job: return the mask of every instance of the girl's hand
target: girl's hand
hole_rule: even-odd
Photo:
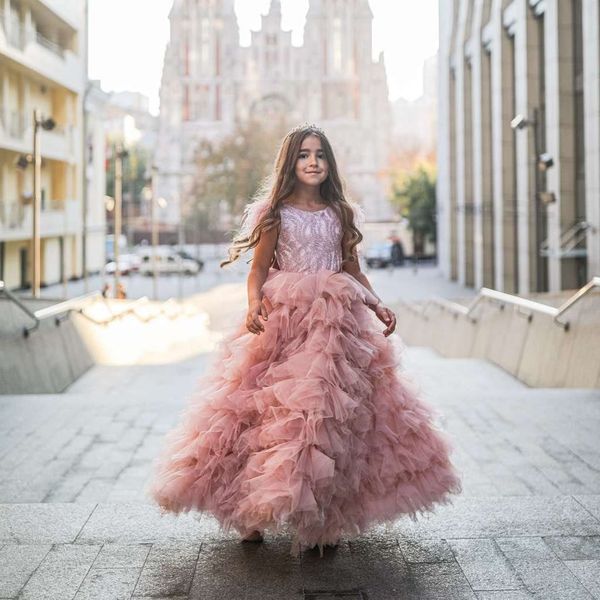
[[[395,330],[396,322],[396,317],[393,311],[384,305],[380,302],[375,306],[374,311],[376,315],[381,321],[387,325],[386,329],[383,332],[384,336],[388,336]]]
[[[260,322],[259,317],[262,317],[264,321],[268,320],[268,311],[267,306],[271,307],[266,298],[250,302],[246,318],[246,328],[252,333],[259,335],[264,329],[264,325]]]

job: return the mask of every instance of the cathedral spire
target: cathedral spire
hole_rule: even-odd
[[[308,15],[313,15],[320,14],[322,11],[322,4],[321,0],[309,0],[309,4]]]
[[[281,15],[281,0],[271,0],[270,7],[269,6],[268,16],[272,15],[276,17],[280,17]]]
[[[373,14],[368,0],[359,0],[358,7],[357,16],[364,17],[371,19],[373,18]]]

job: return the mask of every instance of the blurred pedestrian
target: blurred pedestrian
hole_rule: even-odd
[[[117,289],[115,297],[118,299],[126,299],[127,297],[126,292],[124,286],[120,281],[117,285]]]
[[[399,238],[393,238],[392,242],[391,253],[391,261],[394,266],[403,266],[404,262],[404,253],[403,246]]]

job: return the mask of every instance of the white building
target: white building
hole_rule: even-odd
[[[174,0],[170,16],[171,36],[165,57],[160,98],[159,137],[155,162],[159,167],[158,193],[170,200],[162,218],[176,227],[179,221],[179,199],[184,195],[193,166],[194,147],[203,139],[217,140],[232,132],[236,123],[256,114],[265,118],[284,114],[296,125],[305,121],[316,123],[325,130],[333,145],[341,172],[354,199],[362,203],[368,218],[385,220],[393,214],[387,200],[388,183],[384,171],[388,165],[391,118],[383,55],[375,63],[372,59],[372,13],[367,0],[348,0],[342,3],[325,0],[310,0],[302,47],[292,46],[291,31],[281,30],[281,9],[279,0],[273,0],[259,31],[251,31],[251,46],[240,47],[238,26],[234,10],[234,0]]]
[[[133,188],[132,183],[133,171],[141,170],[149,178],[157,142],[158,118],[149,112],[149,99],[141,93],[127,91],[113,92],[107,93],[107,99],[102,115],[107,143],[107,153],[111,161],[115,143],[123,143],[130,156],[124,160],[124,182],[122,201],[122,233],[127,237],[128,243],[134,244],[143,239],[151,239],[151,205],[138,190],[132,195]],[[111,232],[114,227],[114,213],[108,215],[108,228]],[[115,193],[112,188],[106,191],[111,196]]]
[[[107,138],[113,142],[120,139],[127,147],[139,145],[148,152],[153,153],[157,142],[158,118],[150,113],[148,97],[138,92],[123,91],[117,92],[108,92],[107,101],[103,111],[103,120]]]
[[[44,117],[52,117],[57,125],[53,131],[41,131],[40,140],[42,161],[41,190],[42,203],[40,229],[41,241],[41,281],[43,285],[81,276],[83,256],[82,192],[84,188],[83,161],[83,100],[86,83],[85,51],[87,34],[85,24],[86,2],[77,0],[0,0],[0,276],[9,288],[25,288],[31,285],[31,258],[33,169],[31,164],[24,169],[17,169],[15,163],[20,156],[32,153],[33,133],[33,110],[38,109]],[[98,233],[103,217],[102,211],[96,211],[92,220],[88,219],[90,234],[87,238],[88,271],[99,269],[103,259],[103,236]],[[91,197],[88,203],[93,204],[103,199]]]
[[[438,198],[438,235],[441,265],[448,277],[477,288],[483,285],[514,293],[577,288],[600,273],[600,12],[599,0],[440,0]],[[544,172],[536,167],[539,162],[548,167]]]
[[[83,199],[87,205],[86,249],[85,260],[86,268],[88,273],[94,273],[101,272],[106,259],[105,248],[106,224],[106,212],[105,208],[106,182],[105,160],[106,154],[106,136],[103,115],[110,96],[102,90],[98,82],[88,82],[85,104],[87,149],[86,156],[87,165],[86,170],[87,196]]]
[[[414,100],[409,100],[401,98],[392,103],[393,125],[393,137],[392,144],[396,152],[411,151],[423,154],[434,154],[437,150],[437,54],[424,62],[423,69],[423,94]]]

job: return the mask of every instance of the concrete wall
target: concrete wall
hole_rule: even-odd
[[[32,325],[33,321],[13,303],[4,298],[0,298],[0,394],[45,393],[58,393],[62,391],[93,365],[92,357],[71,319],[57,327],[52,319],[44,320],[37,330],[25,338],[22,332],[24,326]],[[51,303],[47,301],[28,302],[30,309],[36,310]]]
[[[0,394],[60,393],[95,364],[126,365],[170,362],[187,359],[200,353],[213,351],[221,335],[208,330],[208,315],[195,297],[185,302],[185,312],[177,314],[177,307],[151,302],[136,308],[138,317],[131,314],[116,318],[107,324],[98,324],[78,313],[71,313],[58,327],[52,318],[46,319],[25,339],[22,327],[34,324],[33,320],[8,299],[0,297]],[[107,321],[112,314],[130,306],[133,301],[120,301],[111,299],[105,302],[99,299],[85,308],[86,315],[99,322]],[[28,298],[27,305],[33,311],[55,303],[48,300],[35,301]],[[147,321],[144,320],[164,307],[166,313]]]
[[[555,324],[551,317],[538,313],[532,313],[512,306],[484,300],[473,313],[477,320],[474,324],[464,317],[432,304],[428,306],[424,316],[419,314],[426,302],[395,306],[398,319],[397,332],[407,344],[430,346],[446,357],[475,357],[490,360],[529,385],[536,387],[567,387],[600,388],[600,290],[595,289],[575,304],[559,320],[570,323],[567,331]],[[572,291],[550,294],[537,294],[530,297],[548,305],[558,306],[572,295]]]

